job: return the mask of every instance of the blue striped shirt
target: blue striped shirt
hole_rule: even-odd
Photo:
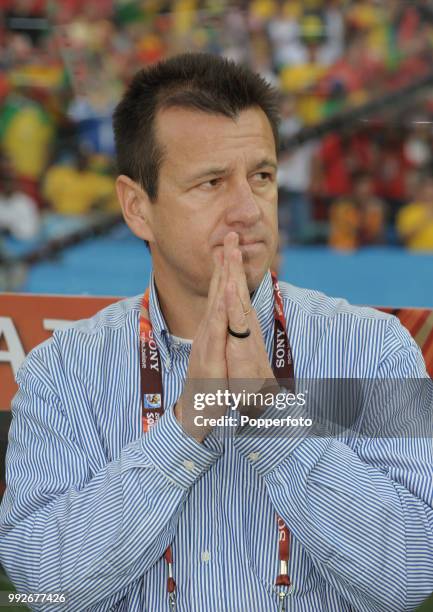
[[[66,592],[69,600],[62,610],[169,612],[166,588],[167,569],[163,554],[168,545],[172,546],[179,612],[276,612],[278,604],[274,586],[278,568],[278,539],[276,512],[285,520],[293,536],[289,570],[293,585],[289,598],[289,611],[397,611],[414,609],[433,589],[433,434],[431,393],[376,392],[376,381],[418,379],[427,377],[419,347],[395,317],[280,282],[297,379],[347,377],[374,381],[361,404],[363,424],[376,435],[389,422],[401,423],[401,437],[355,436],[351,427],[332,437],[220,436],[217,430],[201,445],[185,434],[172,411],[185,379],[191,346],[171,338],[160,309],[152,280],[149,310],[163,366],[165,414],[148,434],[142,434],[138,329],[141,296],[124,300],[62,330],[32,351],[16,376],[20,388],[14,400],[7,458],[7,486],[0,515],[0,559],[19,592]],[[270,357],[273,343],[273,296],[271,279],[268,273],[252,298]],[[46,610],[47,606],[33,604],[34,609]]]

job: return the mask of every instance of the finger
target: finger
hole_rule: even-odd
[[[208,294],[207,313],[208,315],[214,303],[216,295],[217,295],[221,277],[223,269],[222,261],[221,257],[214,256],[214,268],[210,283]]]
[[[212,308],[206,321],[203,321],[203,328],[202,333],[204,334],[206,350],[207,355],[222,359],[225,355],[227,338],[227,329],[228,321],[224,295],[218,294],[215,299]]]
[[[221,259],[218,264],[220,269],[218,279],[218,283],[215,290],[212,303],[209,304],[207,315],[203,322],[204,328],[204,332],[207,334],[217,351],[221,348],[225,349],[228,321],[225,301],[224,290],[227,283],[228,273],[228,262],[225,261],[221,266]]]
[[[224,260],[230,261],[231,254],[234,249],[238,248],[239,242],[239,235],[235,232],[230,232],[225,236],[224,243]]]
[[[230,279],[235,281],[238,287],[238,292],[241,300],[244,307],[244,311],[248,311],[251,307],[249,291],[243,261],[242,254],[239,248],[239,235],[234,232],[229,232],[226,236],[224,242],[224,258],[229,260],[230,264]]]
[[[243,311],[242,304],[237,289],[237,285],[232,279],[227,282],[225,293],[226,303],[226,309],[228,321],[228,325],[232,331],[240,333],[246,332],[248,328],[248,323]]]
[[[241,251],[237,248],[232,251],[230,262],[230,272],[229,279],[236,283],[238,293],[243,309],[244,314],[250,310],[251,310],[251,304],[249,291]]]
[[[221,297],[225,308],[224,292],[228,277],[229,271],[229,263],[222,256],[218,263],[219,267],[219,272],[218,283],[215,289],[215,293],[213,297],[213,301],[210,305],[210,312],[218,308],[218,305],[221,300]]]

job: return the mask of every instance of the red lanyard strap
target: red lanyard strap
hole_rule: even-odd
[[[161,362],[156,342],[154,338],[152,326],[149,314],[149,287],[145,293],[143,299],[140,320],[140,342],[141,386],[142,412],[142,425],[144,433],[147,433],[151,427],[155,424],[162,415],[164,411],[163,398],[163,390],[161,370]],[[175,610],[176,605],[175,601],[176,585],[173,576],[172,551],[170,546],[168,547],[164,554],[168,568],[167,591],[169,595],[169,600],[172,610]]]
[[[163,391],[160,356],[154,336],[149,314],[149,287],[145,293],[143,299],[140,320],[140,348],[141,382],[142,416],[143,431],[146,433],[158,420],[162,415],[164,411],[163,400]]]
[[[274,315],[275,319],[274,332],[274,340],[272,364],[274,375],[277,380],[283,382],[288,385],[291,391],[295,392],[294,383],[294,370],[292,354],[286,329],[286,321],[284,313],[283,302],[276,275],[272,275],[273,288],[274,292]],[[278,533],[279,543],[279,573],[277,576],[275,586],[279,589],[280,605],[280,611],[283,612],[285,608],[285,599],[287,595],[287,589],[291,586],[291,582],[288,570],[288,566],[290,557],[290,551],[291,533],[281,517],[277,516]]]
[[[161,362],[149,314],[149,287],[143,297],[140,319],[140,356],[142,420],[144,434],[155,424],[164,412]],[[275,378],[287,385],[287,380],[290,387],[294,392],[294,369],[291,348],[288,339],[282,299],[277,279],[273,274],[272,277],[274,300],[274,336],[272,366]],[[280,604],[280,611],[285,610],[284,601],[291,583],[288,571],[291,535],[289,530],[282,519],[277,515],[279,546],[279,571],[275,585],[279,590]],[[168,569],[167,589],[171,609],[175,611],[176,603],[176,586],[173,576],[173,563],[171,547],[168,547],[164,554]]]

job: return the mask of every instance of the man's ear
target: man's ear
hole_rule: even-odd
[[[125,175],[119,175],[116,180],[116,189],[119,202],[121,206],[124,218],[127,225],[136,236],[148,242],[152,242],[154,238],[150,222],[151,214],[150,208],[152,204],[149,199],[147,193],[134,181]]]

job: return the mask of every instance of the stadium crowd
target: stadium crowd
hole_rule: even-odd
[[[433,43],[433,0],[418,0],[408,3],[402,0],[312,0],[298,1],[254,0],[247,2],[180,0],[63,0],[54,3],[47,0],[0,0],[0,230],[22,240],[33,238],[40,230],[40,220],[48,211],[64,215],[83,215],[102,210],[116,211],[111,114],[125,84],[138,69],[160,59],[185,50],[217,53],[248,64],[281,90],[282,139],[289,139],[346,111],[393,92],[397,93],[420,78],[429,76]],[[372,244],[403,244],[412,249],[433,250],[433,85],[401,112],[370,116],[368,120],[348,122],[340,129],[309,139],[281,150],[279,176],[282,244],[327,243],[334,248],[349,250]]]

